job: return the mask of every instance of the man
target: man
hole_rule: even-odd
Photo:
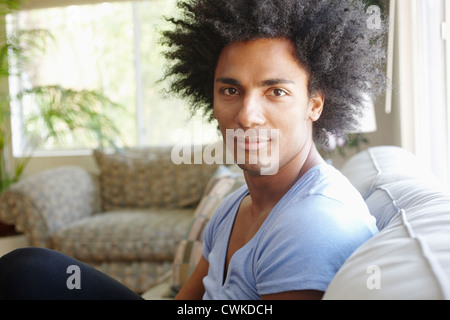
[[[244,172],[246,184],[223,201],[211,219],[205,232],[203,256],[191,277],[178,295],[177,299],[320,299],[336,272],[354,250],[378,231],[360,195],[338,171],[326,164],[317,151],[316,145],[325,145],[328,133],[341,135],[355,127],[361,114],[362,94],[370,94],[374,97],[382,90],[384,75],[378,68],[384,56],[382,41],[385,29],[368,29],[363,5],[357,1],[255,0],[190,0],[179,4],[183,14],[181,19],[169,19],[175,26],[174,30],[164,32],[164,43],[171,49],[165,54],[171,64],[167,71],[167,78],[172,79],[171,90],[190,100],[193,107],[203,109],[211,120],[216,119],[228,148],[234,153],[238,164]],[[34,298],[57,299],[135,299],[140,297],[111,278],[90,267],[52,250],[31,248],[14,251],[0,259],[0,299]],[[57,270],[72,263],[80,267],[86,284],[81,293],[65,290],[65,278],[56,278]],[[227,135],[231,130],[233,138],[227,141]],[[267,165],[277,169],[267,172]]]
[[[320,299],[338,269],[356,248],[377,232],[374,221],[359,194],[339,172],[325,163],[316,149],[316,144],[324,144],[326,133],[343,134],[354,127],[360,109],[362,93],[376,93],[382,73],[374,67],[383,56],[380,40],[381,30],[369,37],[363,5],[341,1],[325,1],[277,0],[267,1],[237,0],[231,1],[202,0],[178,3],[185,12],[181,20],[171,19],[177,28],[165,32],[165,44],[173,49],[166,54],[174,62],[166,77],[174,77],[171,90],[191,99],[193,108],[200,108],[217,121],[227,146],[235,155],[244,153],[243,161],[236,161],[244,172],[246,185],[228,197],[216,211],[206,230],[203,256],[188,282],[178,295],[178,299]],[[268,161],[278,160],[276,173],[262,174]],[[240,132],[231,140],[226,138],[229,132]]]

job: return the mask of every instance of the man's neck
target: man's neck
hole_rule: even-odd
[[[301,152],[286,164],[279,168],[278,174],[272,175],[255,175],[244,171],[244,175],[248,186],[252,205],[254,212],[262,212],[267,211],[268,208],[272,209],[300,178],[313,167],[324,162],[324,161],[318,152],[314,144],[312,144],[306,153]]]

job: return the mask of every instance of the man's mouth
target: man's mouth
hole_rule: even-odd
[[[236,137],[236,144],[238,148],[248,151],[257,151],[264,148],[268,145],[271,140],[270,138],[266,137],[251,137],[246,136],[242,137]]]

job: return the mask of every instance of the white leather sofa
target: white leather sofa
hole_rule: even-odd
[[[348,161],[341,169],[363,196],[371,212],[377,219],[377,224],[380,232],[361,246],[344,264],[329,286],[324,299],[402,300],[429,299],[450,299],[450,195],[447,187],[440,185],[432,174],[425,169],[416,156],[402,149],[394,147],[376,147],[360,153]]]

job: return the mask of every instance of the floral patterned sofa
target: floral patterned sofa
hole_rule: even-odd
[[[58,167],[25,178],[0,195],[0,222],[16,225],[16,230],[24,233],[30,246],[46,247],[60,251],[89,264],[114,277],[140,294],[151,287],[165,274],[170,271],[178,245],[185,238],[193,219],[197,206],[219,165],[193,164],[174,165],[171,160],[171,148],[131,148],[119,153],[108,153],[96,150],[94,154],[100,173],[92,174],[79,167]]]

